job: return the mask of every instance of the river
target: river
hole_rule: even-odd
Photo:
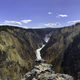
[[[42,47],[37,49],[36,52],[37,54],[36,55],[37,59],[42,59],[41,56],[40,52],[41,50],[45,45],[43,43]],[[47,34],[44,39],[45,42],[47,43],[48,42],[50,38],[49,38]]]

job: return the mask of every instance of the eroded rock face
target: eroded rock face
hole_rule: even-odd
[[[77,74],[80,70],[80,55],[78,54],[80,54],[79,50],[80,52],[80,47],[79,43],[80,45],[80,39],[79,41],[80,37],[80,34],[79,36],[80,30],[80,24],[76,24],[78,25],[75,25],[67,27],[62,28],[60,31],[55,34],[51,36],[49,41],[41,51],[41,54],[42,58],[46,60],[46,62],[53,65],[53,69],[54,69],[56,73],[65,73],[70,74],[75,78],[77,78],[74,80],[77,80],[78,75]],[[63,56],[65,55],[67,54],[67,56]],[[70,45],[74,44],[73,45],[73,46]],[[76,38],[78,39],[75,39]]]
[[[78,80],[80,80],[80,72],[78,72]]]
[[[24,29],[19,27],[13,26],[3,25],[5,26],[0,26],[0,79],[5,80],[17,80],[21,78],[27,71],[31,70],[33,62],[34,59],[35,61],[36,57],[36,49],[42,46],[42,44],[43,44],[47,43],[43,40],[46,34],[48,34],[54,30],[56,30],[51,28],[49,29]]]
[[[8,79],[9,80],[15,80],[13,79],[17,80],[21,78],[21,76],[23,76],[27,71],[31,69],[32,63],[32,61],[36,59],[36,53],[35,51],[38,47],[39,46],[43,43],[44,43],[44,42],[40,36],[34,31],[30,30],[31,31],[27,30],[18,28],[19,29],[14,28],[13,30],[8,29],[7,33],[6,31],[0,31],[0,79],[4,80]],[[26,72],[25,70],[26,68]]]
[[[41,59],[42,60],[35,60],[35,65],[31,71],[25,74],[21,80],[73,80],[73,77],[67,74],[55,74],[55,72],[51,69],[52,65],[51,64],[47,64],[45,60]]]

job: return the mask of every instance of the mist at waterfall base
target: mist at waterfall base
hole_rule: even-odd
[[[43,44],[41,48],[39,48],[36,50],[37,54],[36,55],[37,59],[42,59],[41,56],[40,52],[41,50],[45,45]],[[48,42],[50,38],[49,38],[47,34],[44,39],[45,42],[47,43]]]
[[[47,34],[44,39],[45,42],[47,43],[49,40],[50,38]]]

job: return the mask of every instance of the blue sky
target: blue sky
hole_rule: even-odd
[[[0,25],[4,25],[2,24],[7,25],[5,24],[11,25],[15,25],[20,26],[26,28],[39,28],[52,27],[54,28],[67,26],[75,24],[76,22],[80,22],[80,0],[0,0]]]

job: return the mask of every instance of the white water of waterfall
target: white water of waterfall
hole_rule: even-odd
[[[47,34],[44,39],[46,43],[48,42],[50,38],[49,38]]]
[[[40,50],[46,45],[42,45],[42,47],[36,50],[37,55],[36,53],[37,60],[38,59],[43,59],[41,57]],[[48,42],[50,38],[46,35],[44,39],[46,43]]]
[[[37,59],[41,59],[41,57],[40,50],[46,45],[42,45],[42,47],[36,50],[37,54],[36,55]]]

